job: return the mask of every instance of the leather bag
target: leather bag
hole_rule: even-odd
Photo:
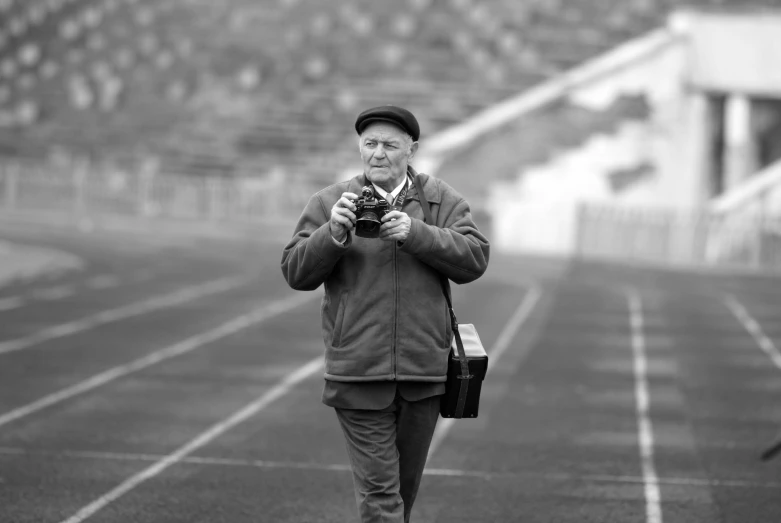
[[[459,324],[453,309],[448,278],[440,274],[440,282],[449,310],[453,334],[447,372],[446,391],[440,401],[440,415],[446,418],[477,418],[482,383],[487,372],[488,358],[474,324]],[[426,222],[430,225],[436,226],[432,218],[429,204],[423,191],[422,183],[419,176],[414,175],[414,181],[420,200]]]

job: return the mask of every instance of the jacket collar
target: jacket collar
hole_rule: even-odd
[[[423,173],[417,173],[414,168],[408,165],[408,174],[413,178],[416,176],[420,176],[424,193],[428,202],[437,204],[441,203],[441,196],[438,184],[434,181],[432,177]],[[413,183],[410,188],[407,198],[414,199],[420,201],[416,185]]]
[[[429,175],[417,173],[414,168],[408,166],[407,170],[410,177],[420,176],[426,198],[429,203],[441,203],[441,197],[438,185],[435,182]],[[363,173],[350,180],[348,187],[348,191],[360,196],[362,187],[372,184]],[[409,199],[420,200],[415,184],[411,183],[408,190],[407,197]]]

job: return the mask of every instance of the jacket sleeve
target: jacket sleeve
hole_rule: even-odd
[[[309,201],[298,221],[292,238],[284,248],[281,264],[283,274],[289,286],[297,290],[315,290],[323,283],[351,244],[351,234],[343,246],[333,239],[330,232],[329,221],[330,217],[319,195],[315,194]]]
[[[480,277],[487,268],[489,256],[489,241],[478,229],[472,218],[468,203],[460,197],[445,218],[441,227],[429,225],[421,220],[413,218],[409,234],[406,240],[401,246],[401,250],[415,256],[425,263],[431,266],[454,282],[460,284],[471,282]],[[437,221],[443,221],[441,215]]]

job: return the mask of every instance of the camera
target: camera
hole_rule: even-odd
[[[380,219],[392,209],[388,202],[383,198],[377,198],[372,186],[363,186],[360,197],[351,201],[356,207],[355,213],[356,218],[355,231],[356,236],[367,238],[377,238],[379,235],[379,230],[382,223]]]

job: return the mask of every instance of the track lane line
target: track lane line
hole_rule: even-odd
[[[733,296],[728,294],[724,298],[724,302],[738,320],[751,335],[761,350],[767,355],[777,368],[781,369],[781,351],[765,333],[759,324],[748,312],[744,305]]]
[[[132,476],[113,489],[82,508],[72,516],[60,523],[81,523],[110,504],[148,480],[153,478],[202,447],[208,444],[229,430],[265,409],[271,403],[285,395],[298,384],[311,376],[323,367],[323,357],[320,355],[300,367],[254,401],[237,411],[229,417],[213,426],[170,454],[157,461],[151,466]]]
[[[129,304],[90,315],[78,320],[47,327],[27,336],[11,340],[0,342],[0,355],[30,348],[40,343],[92,329],[105,324],[152,312],[157,310],[183,304],[207,296],[224,292],[241,287],[251,282],[254,278],[247,276],[233,276],[183,288],[176,291]]]
[[[469,470],[438,468],[431,468],[424,471],[424,475],[446,477],[468,477],[486,480],[501,479],[537,479],[545,481],[569,481],[635,484],[645,484],[645,478],[637,476],[623,475],[517,472],[495,472],[488,470]],[[322,463],[229,458],[190,455],[179,460],[179,464],[219,467],[244,467],[264,469],[275,469],[351,473],[351,466],[346,463]],[[64,450],[56,451],[36,450],[14,447],[0,447],[0,456],[19,456],[61,459],[134,462],[156,462],[166,457],[158,454],[122,453],[80,450]],[[765,481],[752,481],[741,479],[714,479],[683,477],[662,477],[658,479],[658,485],[664,485],[703,488],[720,487],[753,489],[758,488],[781,489],[781,482]]]
[[[18,297],[12,297],[0,299],[0,311],[5,311],[15,309],[24,306],[25,302],[24,298]]]
[[[646,354],[642,302],[637,290],[629,288],[626,292],[630,314],[631,340],[634,364],[635,388],[636,407],[641,465],[646,505],[646,523],[662,523],[662,516],[661,495],[659,485],[659,480],[654,461],[654,439],[653,428],[650,413],[650,396],[648,382],[648,366]]]
[[[70,284],[69,284],[33,290],[30,294],[33,298],[39,300],[52,301],[62,299],[73,295],[76,291],[74,285]]]
[[[727,293],[724,297],[725,303],[734,315],[750,334],[759,347],[770,359],[777,368],[781,369],[781,352],[771,339],[766,335],[758,322],[750,315],[745,306],[732,295]],[[771,459],[767,456],[772,456],[776,443],[763,453],[762,459]]]
[[[48,301],[53,301],[62,299],[76,294],[76,288],[81,284],[65,284],[57,286],[40,289],[33,289],[25,296],[17,296],[0,299],[0,312],[19,308],[29,303],[29,299]],[[120,286],[122,282],[119,278],[113,275],[98,275],[88,279],[83,285],[90,289],[100,290],[112,288]],[[149,278],[144,278],[132,281],[137,283]]]
[[[519,330],[526,321],[537,304],[543,293],[540,287],[536,285],[532,285],[525,294],[523,299],[501,332],[491,349],[488,353],[490,365],[495,366],[502,355],[507,349]],[[433,436],[429,449],[427,460],[431,459],[434,454],[452,427],[456,420],[452,418],[442,418],[438,423]]]
[[[285,299],[275,301],[257,308],[250,312],[235,318],[219,326],[148,354],[131,362],[116,366],[73,385],[0,415],[0,427],[76,396],[92,390],[123,377],[176,357],[186,354],[207,344],[234,334],[251,326],[288,311],[313,299],[313,295],[297,293]]]

